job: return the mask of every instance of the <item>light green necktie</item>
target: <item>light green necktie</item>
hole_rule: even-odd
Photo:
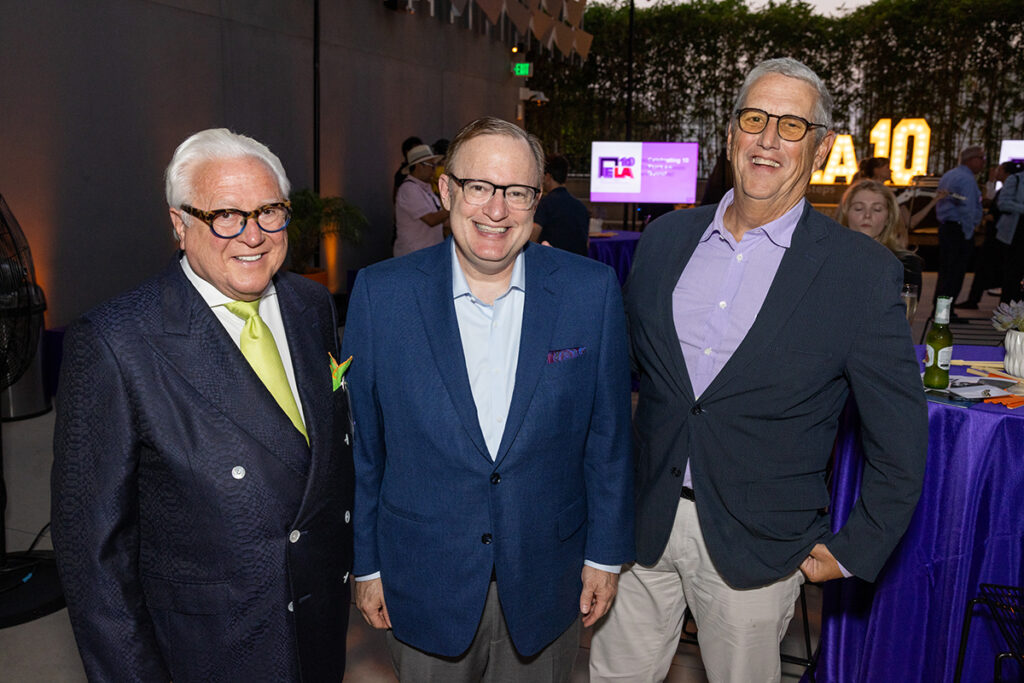
[[[250,302],[242,301],[234,301],[224,305],[227,310],[245,321],[240,340],[240,349],[258,376],[296,428],[309,442],[308,435],[289,384],[279,352],[271,331],[258,314],[259,300]]]

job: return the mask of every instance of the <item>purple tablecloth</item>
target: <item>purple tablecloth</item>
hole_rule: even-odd
[[[968,409],[929,401],[929,446],[923,493],[909,528],[874,586],[854,578],[826,583],[822,614],[822,646],[816,680],[826,682],[917,681],[935,683],[953,680],[966,601],[976,596],[980,582],[1024,586],[1024,408],[1011,411],[999,405],[979,404]],[[855,409],[848,405],[837,442],[833,490],[833,531],[838,530],[847,518],[859,492],[862,462]],[[995,654],[1002,641],[986,610],[978,609],[972,623],[963,681],[992,681]],[[1002,360],[1002,347],[956,346],[953,359]],[[962,367],[953,366],[953,374],[965,374]]]
[[[626,232],[615,232],[613,236],[592,238],[589,240],[588,251],[589,256],[610,266],[616,271],[620,284],[624,284],[629,273],[636,247],[641,235],[639,232],[624,231]]]

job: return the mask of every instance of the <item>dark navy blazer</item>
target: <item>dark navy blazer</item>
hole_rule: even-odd
[[[698,241],[714,217],[715,206],[670,213],[649,225],[639,243],[625,297],[634,363],[640,375],[640,395],[634,422],[637,466],[637,554],[640,564],[654,565],[665,548],[679,501],[683,471],[690,464],[702,532],[716,569],[736,589],[766,585],[794,571],[814,544],[823,541],[847,569],[862,579],[873,580],[908,525],[921,489],[928,432],[926,406],[900,294],[903,270],[888,249],[812,210],[808,203],[753,326],[724,367],[698,399],[694,395],[673,319],[672,292]],[[825,471],[837,430],[838,417],[851,391],[862,417],[865,467],[860,498],[843,530],[830,535]]]
[[[52,533],[72,623],[90,681],[336,681],[342,679],[348,607],[353,483],[347,399],[343,390],[333,391],[328,353],[337,355],[335,312],[327,290],[289,272],[274,277],[311,448],[285,415],[175,261],[165,273],[87,313],[66,335],[54,446]]]
[[[500,599],[513,643],[522,655],[533,655],[553,640],[578,617],[583,559],[613,566],[634,559],[628,354],[620,289],[613,271],[598,262],[548,247],[528,245],[525,250],[525,302],[514,392],[497,458],[492,462],[478,422],[453,302],[451,241],[363,269],[353,287],[342,350],[353,357],[349,380],[355,418],[356,502],[356,576],[380,571],[395,637],[417,648],[441,655],[455,656],[469,648],[481,616],[493,567]]]

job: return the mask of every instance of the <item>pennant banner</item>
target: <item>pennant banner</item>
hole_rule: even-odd
[[[573,31],[574,39],[574,46],[576,51],[580,56],[582,60],[586,61],[593,41],[593,35],[581,30],[577,29]]]
[[[525,35],[529,29],[531,17],[531,11],[517,0],[506,0],[506,12],[510,20],[520,34]]]
[[[570,25],[574,28],[579,29],[581,24],[586,4],[586,0],[565,0],[567,19]]]
[[[554,19],[542,11],[535,9],[532,14],[532,21],[531,23],[534,36],[544,44],[548,37],[554,23]]]
[[[504,3],[504,0],[475,0],[477,5],[487,17],[491,24],[496,25],[499,23]]]
[[[564,56],[568,57],[572,50],[574,41],[573,34],[573,29],[569,26],[561,22],[554,22],[554,41],[559,50]]]

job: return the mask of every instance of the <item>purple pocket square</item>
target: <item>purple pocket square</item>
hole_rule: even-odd
[[[547,363],[550,364],[577,358],[583,355],[586,351],[586,347],[578,347],[574,348],[570,348],[548,352],[547,357]]]

